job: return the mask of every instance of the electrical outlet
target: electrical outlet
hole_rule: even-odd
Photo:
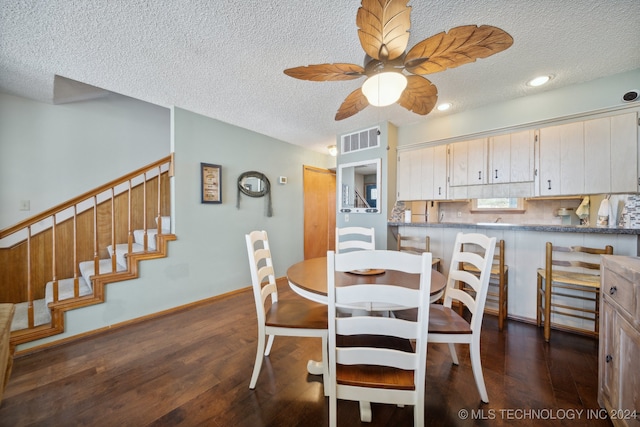
[[[349,222],[349,215],[348,213],[344,215],[344,220],[345,222]]]
[[[461,211],[458,211],[457,213],[457,217],[460,218],[461,218],[462,214]]]
[[[21,200],[20,203],[20,210],[23,211],[29,211],[30,209],[30,200]]]

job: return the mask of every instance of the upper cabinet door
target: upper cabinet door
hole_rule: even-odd
[[[463,186],[467,185],[468,156],[467,151],[467,141],[455,143],[450,145],[450,162],[451,166],[450,171],[450,186]]]
[[[488,183],[486,170],[487,164],[487,139],[483,138],[455,143],[450,145],[451,172],[450,186],[456,186],[478,185]]]
[[[440,145],[433,148],[434,157],[433,155],[433,200],[443,200],[447,198],[447,182],[448,178],[447,171],[447,145]]]
[[[600,194],[611,192],[611,119],[608,117],[584,121],[585,167],[584,165],[585,188],[587,192]]]
[[[447,145],[441,145],[439,146],[429,147],[422,150],[422,200],[445,200],[447,196]]]
[[[403,151],[398,154],[397,175],[397,185],[398,195],[397,199],[401,201],[421,200],[422,196],[422,150],[411,150],[409,151]]]
[[[535,158],[534,158],[535,130],[527,130],[511,134],[510,155],[510,183],[523,182],[530,182],[534,181]]]
[[[634,193],[638,191],[638,155],[637,116],[635,112],[620,115],[595,119],[584,122],[585,140],[585,193]]]
[[[410,200],[421,200],[422,184],[422,150],[417,151],[419,152],[415,152],[409,157],[410,179],[410,191],[409,196]]]
[[[490,164],[489,171],[489,182],[494,184],[510,182],[511,176],[511,151],[512,139],[510,134],[489,137]]]
[[[479,185],[488,183],[487,172],[487,139],[483,138],[469,141],[467,141],[468,167],[467,172],[468,185]]]
[[[560,133],[560,126],[553,126],[551,127],[540,129],[539,154],[539,185],[538,194],[541,196],[560,195],[560,144],[561,140]]]
[[[611,117],[611,192],[618,193],[634,193],[638,192],[638,120],[636,112]]]
[[[532,182],[534,179],[534,149],[535,133],[532,129],[515,133],[496,136],[489,139],[489,155],[490,161],[488,173],[489,182],[494,184],[505,183]]]
[[[584,176],[585,172],[584,163],[584,127],[582,122],[577,122],[560,126],[560,139],[561,137],[560,154],[561,161],[560,168],[560,180],[561,194],[572,195],[579,195],[584,193]]]
[[[434,182],[434,171],[433,167],[434,161],[434,152],[433,147],[429,147],[420,150],[415,154],[422,158],[422,173],[421,200],[434,200],[434,194],[433,190]]]

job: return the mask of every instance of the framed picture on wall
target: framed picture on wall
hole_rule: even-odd
[[[205,163],[201,163],[201,203],[209,203],[218,204],[222,203],[221,172],[221,166],[219,165]]]

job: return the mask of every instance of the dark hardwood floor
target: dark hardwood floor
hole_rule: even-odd
[[[328,400],[323,396],[322,379],[305,373],[307,360],[320,357],[320,339],[277,337],[270,357],[266,359],[255,390],[248,388],[255,352],[257,330],[252,292],[248,291],[160,318],[116,329],[96,336],[16,358],[13,372],[0,407],[0,426],[175,426],[328,426]],[[498,331],[496,318],[487,314],[484,321],[481,345],[484,372],[490,403],[481,404],[472,374],[467,346],[457,346],[461,365],[453,366],[446,345],[428,345],[425,425],[430,426],[538,426],[611,426],[609,419],[602,419],[597,402],[597,340],[554,330],[550,344],[544,343],[541,330],[531,325],[508,320],[503,332]],[[413,408],[373,404],[373,422],[364,426],[412,426]],[[339,401],[339,426],[360,425],[357,402]],[[288,288],[280,285],[281,297],[291,296]]]

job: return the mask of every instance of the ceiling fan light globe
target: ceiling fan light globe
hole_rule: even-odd
[[[407,79],[405,75],[397,72],[383,72],[371,76],[365,81],[362,87],[362,91],[370,104],[376,106],[387,106],[397,102],[407,85]]]

